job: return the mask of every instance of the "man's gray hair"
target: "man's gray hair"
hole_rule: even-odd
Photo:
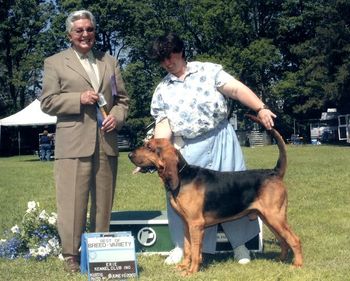
[[[96,29],[96,22],[95,18],[91,12],[87,10],[78,10],[80,11],[76,11],[69,14],[66,20],[66,30],[68,33],[72,31],[72,29],[74,21],[81,19],[89,19],[91,22],[94,28]]]

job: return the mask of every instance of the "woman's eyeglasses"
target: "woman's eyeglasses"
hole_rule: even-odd
[[[92,33],[96,30],[92,27],[89,27],[85,29],[81,28],[73,30],[74,33],[78,35],[80,35],[84,33],[86,31],[88,33]]]

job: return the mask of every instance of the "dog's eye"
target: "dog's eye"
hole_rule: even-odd
[[[146,141],[145,146],[145,148],[149,150],[151,150],[151,146],[148,141],[147,143]]]
[[[155,151],[158,156],[160,156],[162,151],[162,148],[158,147],[157,147]]]

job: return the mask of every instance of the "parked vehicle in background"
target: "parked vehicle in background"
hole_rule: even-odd
[[[122,128],[118,133],[117,137],[118,141],[118,147],[120,151],[129,151],[131,148],[130,141],[130,137],[128,131],[126,129]]]
[[[330,143],[339,141],[338,134],[338,118],[339,114],[335,108],[329,108],[326,112],[322,112],[321,117],[318,121],[310,123],[310,131],[311,143],[315,144],[320,142],[321,143]]]

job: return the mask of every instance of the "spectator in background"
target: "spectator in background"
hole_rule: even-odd
[[[47,130],[44,130],[42,134],[39,138],[39,146],[40,160],[43,161],[50,161],[50,159],[52,152],[52,141],[50,136]]]

